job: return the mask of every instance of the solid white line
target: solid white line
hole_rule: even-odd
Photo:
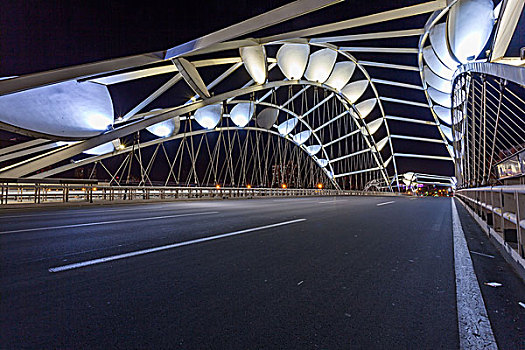
[[[44,227],[33,228],[13,230],[0,232],[0,235],[12,233],[26,232],[37,231],[50,230],[59,229],[80,227],[111,224],[130,222],[144,221],[180,217],[201,215],[218,214],[219,212],[214,211],[210,212],[204,212],[194,213],[180,214],[164,216],[150,217],[142,218],[126,219],[110,221],[75,224],[58,226]]]
[[[480,255],[478,256],[483,256],[485,257],[494,259],[495,257],[491,255],[486,254],[474,251],[469,251],[473,254]]]
[[[53,273],[75,269],[116,260],[137,256],[184,246],[228,237],[247,233],[281,226],[305,221],[305,218],[277,223],[228,233],[177,243],[153,248],[136,251],[117,255],[109,256],[92,260],[71,264],[57,267],[49,268],[49,272]]]
[[[395,201],[387,201],[389,202],[385,202],[377,204],[376,206],[381,206],[389,204],[395,203]]]
[[[329,201],[326,201],[318,202],[319,204],[332,203],[337,203],[346,202],[346,200],[333,200]]]
[[[88,208],[84,209],[64,210],[59,209],[58,208],[59,212],[49,213],[48,212],[29,214],[0,216],[0,220],[6,218],[16,218],[31,217],[52,216],[65,215],[82,214],[80,215],[99,213],[131,211],[142,211],[146,208],[143,204],[142,206],[134,208],[118,209],[92,210]],[[158,210],[172,210],[176,208],[170,208],[162,206],[148,206],[147,209],[149,210],[153,209]]]
[[[479,286],[477,278],[474,271],[465,236],[463,231],[454,199],[452,199],[452,222],[454,242],[454,255],[455,271],[458,326],[460,341],[460,349],[468,350],[481,349],[497,349],[497,347],[482,295]]]

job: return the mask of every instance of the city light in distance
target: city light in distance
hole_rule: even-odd
[[[288,188],[287,187],[287,186],[284,182],[281,187],[284,189]]]
[[[318,183],[317,186],[318,189],[322,189],[323,188],[323,184],[322,183]]]
[[[249,189],[250,189],[253,187],[249,184],[245,186]]]
[[[220,189],[222,187],[218,184],[214,187],[216,187],[216,189]]]

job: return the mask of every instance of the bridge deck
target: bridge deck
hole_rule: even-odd
[[[21,210],[4,210],[0,213],[1,277],[0,323],[2,348],[38,347],[143,348],[343,348],[459,348],[451,206],[451,199],[439,198],[345,197],[302,198],[185,202]],[[525,287],[461,206],[456,204],[495,338],[500,348],[521,348],[524,344],[524,310],[517,302],[525,302]],[[226,233],[233,235],[212,240],[204,238]],[[502,287],[492,288],[484,282],[502,282]],[[178,242],[189,242],[182,246],[173,245]]]

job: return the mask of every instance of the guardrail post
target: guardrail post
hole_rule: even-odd
[[[518,249],[518,253],[521,257],[525,257],[524,246],[524,239],[523,235],[524,235],[523,229],[521,226],[522,219],[525,223],[524,216],[525,218],[525,208],[521,207],[522,201],[520,201],[520,195],[517,190],[514,193],[516,205],[516,219],[517,233]],[[522,194],[524,201],[525,203],[525,198]]]

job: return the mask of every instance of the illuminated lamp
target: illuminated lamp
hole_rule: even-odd
[[[331,73],[337,58],[337,52],[331,49],[326,48],[321,50],[311,53],[309,61],[305,74],[305,78],[310,81],[321,83],[324,83],[329,77]]]
[[[309,130],[305,130],[293,136],[293,140],[296,144],[301,145],[306,142],[311,135],[312,132]]]
[[[312,156],[316,154],[320,151],[322,146],[320,145],[311,145],[306,147],[307,152]]]
[[[383,122],[383,118],[379,118],[367,124],[367,127],[370,132],[370,134],[368,132],[364,126],[362,128],[361,126],[361,131],[364,135],[371,135],[375,134],[382,124]]]
[[[242,60],[246,69],[254,81],[258,84],[262,84],[266,81],[267,75],[267,61],[266,54],[264,46],[258,45],[254,46],[242,47],[239,49]]]
[[[230,118],[233,122],[233,123],[239,127],[245,127],[249,122],[252,118],[255,112],[255,104],[252,102],[243,102],[238,104],[233,107],[230,113]]]
[[[278,131],[282,136],[286,136],[287,135],[294,129],[298,122],[298,119],[295,117],[284,122],[278,126]]]
[[[219,122],[222,115],[222,104],[213,104],[215,105],[210,105],[200,108],[195,112],[194,117],[197,122],[203,127],[207,129],[214,129]]]
[[[426,84],[442,92],[450,94],[452,91],[452,82],[453,81],[442,78],[434,73],[428,66],[424,66],[423,70],[423,74]]]
[[[276,56],[278,66],[287,79],[292,80],[296,80],[300,79],[303,75],[305,71],[310,51],[310,48],[308,44],[283,44],[279,49]]]
[[[180,127],[180,119],[178,116],[171,118],[156,124],[147,127],[146,130],[157,136],[162,138],[171,136],[175,134],[179,131]],[[152,112],[156,110],[155,108]]]
[[[434,105],[436,106],[433,106],[433,110],[436,114],[440,120],[448,125],[452,125],[451,109],[447,108],[438,105]]]
[[[95,147],[85,151],[83,153],[96,156],[110,153],[120,148],[121,142],[120,144],[120,139],[116,139],[116,140],[111,141]]]
[[[337,90],[341,90],[348,82],[351,78],[355,69],[355,63],[351,61],[344,61],[336,63],[330,76],[325,84],[332,87]]]
[[[447,80],[451,80],[454,74],[454,71],[445,66],[439,59],[436,55],[434,51],[431,46],[426,46],[428,47],[423,48],[423,57],[428,66],[434,73],[442,78]]]
[[[441,130],[446,137],[449,141],[453,141],[453,137],[452,130],[450,127],[443,125],[441,125],[439,126]]]
[[[64,82],[48,85],[0,96],[0,122],[25,130],[47,135],[77,139],[92,137],[107,131],[114,121],[113,106],[111,97],[106,86],[90,82],[64,81]]]
[[[383,139],[376,143],[376,147],[371,149],[374,153],[376,150],[380,152],[385,146],[388,142],[388,136],[384,138]]]
[[[326,159],[317,159],[317,161],[318,165],[322,168],[326,167],[328,164],[328,160]]]
[[[456,70],[459,64],[451,55],[448,47],[446,33],[446,23],[441,23],[434,26],[430,31],[429,36],[430,42],[434,51],[436,55],[443,64],[448,68],[454,71]]]
[[[494,15],[494,5],[492,0],[462,0],[455,3],[450,9],[447,20],[447,36],[450,49],[457,60],[464,64],[474,60],[479,56],[485,46],[491,35],[495,20]]]
[[[345,86],[341,91],[341,92],[350,102],[355,103],[363,94],[368,86],[369,82],[368,80],[360,80],[351,83]]]
[[[363,119],[367,117],[374,108],[377,102],[377,98],[372,98],[361,102],[355,105],[355,106],[359,112],[359,115],[361,119]]]
[[[452,103],[450,94],[447,94],[433,88],[429,86],[428,88],[427,86],[427,92],[431,99],[431,100],[440,105],[447,108],[451,108]]]

